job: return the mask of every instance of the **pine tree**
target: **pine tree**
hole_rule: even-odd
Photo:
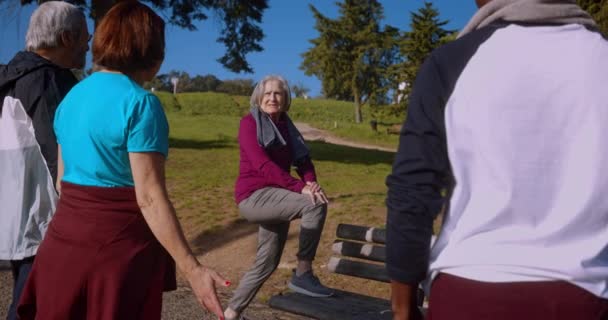
[[[355,121],[359,124],[362,120],[361,107],[368,102],[378,101],[377,97],[386,94],[388,84],[387,71],[394,62],[398,52],[396,44],[397,30],[389,26],[380,27],[380,22],[383,18],[383,9],[380,3],[374,0],[347,0],[342,3],[338,3],[340,16],[336,19],[330,19],[321,14],[314,6],[310,6],[316,21],[315,27],[319,33],[319,37],[311,40],[312,47],[302,55],[304,59],[300,67],[308,75],[313,75],[321,80],[323,93],[326,97],[342,100],[353,100],[355,105]]]
[[[432,51],[449,40],[454,38],[454,32],[444,28],[448,21],[439,19],[439,11],[435,8],[431,2],[425,2],[423,6],[416,12],[411,12],[410,31],[403,34],[400,43],[400,52],[405,61],[394,66],[393,71],[398,84],[406,84],[402,89],[397,89],[397,93],[404,99],[400,99],[398,111],[404,111],[407,107],[407,97],[410,92],[419,68]]]

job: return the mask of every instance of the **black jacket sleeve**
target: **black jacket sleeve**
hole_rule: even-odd
[[[18,82],[16,88],[17,96],[22,97],[22,101],[25,108],[32,121],[35,132],[36,139],[41,148],[41,152],[46,162],[54,182],[56,181],[57,175],[57,142],[53,127],[54,117],[57,108],[59,104],[72,87],[77,83],[77,80],[69,70],[55,67],[45,67],[29,74]]]
[[[408,114],[400,135],[400,141],[392,172],[387,178],[388,194],[386,202],[387,208],[387,249],[386,266],[390,278],[403,283],[416,284],[426,277],[429,261],[430,242],[432,234],[433,221],[441,209],[444,203],[442,192],[449,182],[450,170],[447,152],[444,113],[447,95],[433,55],[422,65],[409,98]]]

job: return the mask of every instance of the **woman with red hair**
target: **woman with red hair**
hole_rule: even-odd
[[[61,194],[56,213],[41,245],[18,309],[20,319],[160,319],[163,291],[175,288],[175,263],[180,268],[200,303],[222,319],[222,309],[215,292],[215,286],[230,284],[214,271],[200,264],[188,246],[165,188],[164,166],[168,151],[168,124],[159,100],[140,86],[156,75],[164,58],[164,21],[148,7],[136,1],[124,1],[114,6],[103,19],[95,32],[93,44],[93,61],[99,69],[72,89],[57,109],[54,126],[59,146],[58,190]]]

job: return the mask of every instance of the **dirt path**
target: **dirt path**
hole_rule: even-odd
[[[396,152],[396,148],[388,148],[369,144],[365,144],[351,141],[341,138],[337,137],[326,131],[312,127],[306,123],[298,122],[294,122],[295,125],[304,137],[305,141],[323,141],[330,144],[334,144],[347,146],[355,148],[367,149],[384,151],[391,152]]]

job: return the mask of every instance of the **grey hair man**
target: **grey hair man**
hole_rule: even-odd
[[[84,68],[90,37],[84,14],[78,7],[62,1],[52,1],[41,4],[32,15],[26,36],[26,50],[18,53],[7,65],[0,65],[0,177],[0,202],[2,206],[0,213],[0,260],[10,260],[14,281],[13,299],[6,319],[16,319],[15,309],[36,253],[55,208],[58,195],[53,185],[57,175],[57,145],[53,127],[54,114],[59,103],[77,81],[70,69]]]

